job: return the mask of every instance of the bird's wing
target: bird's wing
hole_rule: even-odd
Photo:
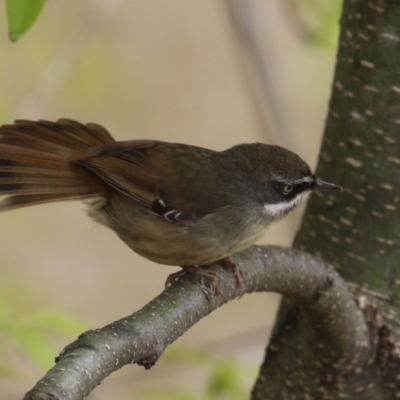
[[[144,210],[172,221],[191,224],[203,217],[230,203],[222,188],[221,179],[215,168],[215,152],[209,150],[191,146],[146,140],[134,140],[136,141],[118,142],[112,143],[91,149],[93,156],[79,162],[97,175],[109,185],[118,191],[129,197],[140,207]]]

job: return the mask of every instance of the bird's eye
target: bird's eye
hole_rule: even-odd
[[[287,185],[282,188],[282,194],[287,195],[291,193],[293,191],[294,187],[293,185]]]

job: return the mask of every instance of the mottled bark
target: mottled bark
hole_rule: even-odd
[[[341,33],[331,101],[316,175],[344,186],[347,190],[341,195],[316,195],[311,198],[306,210],[302,226],[296,238],[294,246],[331,262],[345,279],[365,288],[355,289],[355,299],[363,311],[370,330],[370,344],[375,351],[367,361],[354,358],[353,362],[336,363],[324,348],[317,349],[320,337],[315,338],[315,344],[310,343],[307,321],[286,301],[282,307],[278,324],[253,393],[253,399],[400,399],[400,350],[399,329],[400,279],[400,38],[400,1],[378,0],[345,0],[341,25]],[[343,353],[344,360],[350,355]]]
[[[202,318],[226,302],[238,296],[241,292],[231,271],[215,263],[210,268],[218,273],[221,279],[220,295],[216,294],[208,282],[193,275],[187,275],[176,282],[141,310],[134,314],[100,329],[87,332],[66,348],[60,355],[55,366],[46,374],[24,398],[26,400],[81,400],[109,374],[125,365],[135,363],[149,368],[155,363],[166,347]],[[256,291],[273,291],[291,296],[298,304],[310,333],[312,342],[317,343],[318,352],[322,348],[337,355],[336,363],[343,363],[342,354],[349,354],[352,360],[356,357],[363,359],[370,358],[369,333],[362,314],[355,304],[345,283],[331,266],[320,260],[297,250],[278,247],[253,247],[243,252],[235,254],[234,260],[240,267],[244,275],[243,289],[245,293]]]
[[[302,227],[295,241],[295,246],[317,255],[336,264],[341,273],[346,279],[389,294],[398,303],[400,299],[400,281],[396,280],[400,275],[400,202],[400,5],[399,1],[352,1],[346,1],[342,21],[342,31],[330,106],[317,174],[345,186],[346,192],[341,196],[314,196],[309,203]]]

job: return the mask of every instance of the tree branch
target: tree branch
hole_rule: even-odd
[[[109,374],[127,364],[136,363],[149,369],[158,359],[166,347],[202,318],[228,301],[241,294],[232,272],[217,263],[207,267],[217,272],[221,279],[220,290],[223,295],[216,295],[206,280],[197,276],[187,275],[177,281],[139,311],[130,316],[97,330],[89,331],[83,334],[74,342],[66,347],[58,357],[56,365],[25,395],[24,400],[74,400],[83,399]],[[318,346],[314,346],[319,353],[324,348],[324,358],[334,363],[348,362],[358,356],[358,364],[366,363],[370,353],[366,349],[370,348],[368,328],[364,319],[345,283],[330,265],[319,259],[294,249],[278,247],[264,247],[254,246],[245,251],[234,255],[233,259],[240,267],[244,274],[243,292],[247,293],[258,291],[272,291],[288,295],[296,301],[303,315],[307,333],[310,339],[318,338]]]

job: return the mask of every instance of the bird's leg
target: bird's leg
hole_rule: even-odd
[[[237,264],[228,256],[229,257],[224,257],[221,261],[224,265],[225,266],[231,269],[234,274],[236,282],[236,286],[240,289],[241,297],[244,293],[243,288],[243,282],[244,274],[243,272]]]
[[[217,273],[213,271],[204,269],[198,266],[194,265],[190,265],[188,266],[181,266],[182,269],[180,271],[173,273],[169,275],[166,281],[165,286],[166,287],[170,286],[173,282],[183,275],[189,272],[197,275],[205,279],[214,289],[217,294],[222,295],[219,289],[219,285],[220,279]]]

